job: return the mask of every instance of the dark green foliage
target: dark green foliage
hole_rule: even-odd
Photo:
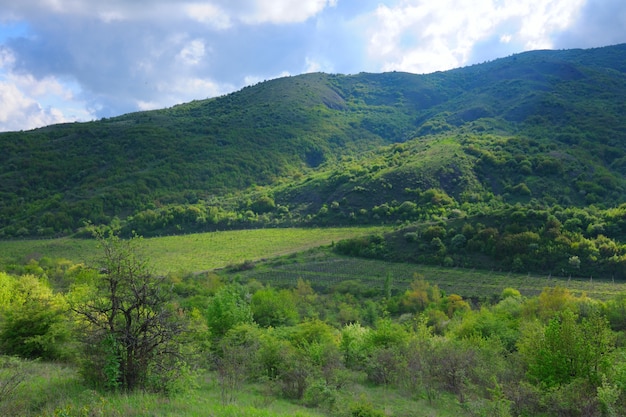
[[[450,217],[434,225],[428,223],[410,225],[381,237],[361,238],[337,242],[334,248],[338,253],[356,256],[450,266],[474,267],[485,269],[498,269],[519,272],[532,272],[565,277],[584,277],[603,276],[618,279],[626,279],[626,248],[622,243],[626,237],[626,229],[623,219],[626,209],[623,205],[616,208],[600,209],[594,206],[587,208],[563,208],[559,206],[551,207],[537,204],[530,206],[497,203],[492,205],[481,205],[479,211],[465,204],[466,216],[462,218]]]

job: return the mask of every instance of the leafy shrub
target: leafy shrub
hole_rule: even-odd
[[[11,290],[11,295],[4,305],[0,305],[0,309],[4,317],[0,327],[0,344],[4,353],[30,359],[42,358],[47,360],[58,359],[64,359],[72,354],[67,350],[73,345],[67,343],[70,339],[69,325],[66,319],[67,306],[64,297],[58,294],[53,294],[51,289],[43,282],[32,275],[25,275],[19,278],[12,278],[4,275],[14,281]]]
[[[407,242],[411,243],[415,242],[419,240],[419,234],[416,232],[408,232],[404,234],[404,238]]]
[[[362,399],[361,401],[351,404],[349,414],[352,417],[387,417],[383,410],[378,409],[369,401]]]
[[[332,409],[334,406],[337,399],[337,388],[328,385],[324,379],[318,378],[308,384],[302,399],[303,404],[309,407],[321,407],[327,409]]]

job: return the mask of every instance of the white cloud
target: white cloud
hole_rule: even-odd
[[[503,43],[514,41],[528,49],[552,47],[552,34],[569,26],[586,0],[556,0],[549,2],[542,0],[478,0],[474,1],[440,0],[435,2],[428,0],[406,0],[392,6],[380,5],[369,18],[369,54],[372,61],[379,62],[382,70],[394,69],[422,73],[453,68],[467,64],[477,43],[498,35],[497,31],[505,27],[508,33],[500,38]]]
[[[2,108],[2,112],[0,112],[0,131],[5,131],[29,129],[56,123],[66,122],[71,120],[66,118],[60,110],[53,108],[43,109],[37,101],[32,98],[25,95],[23,91],[19,90],[15,84],[0,81],[0,104]]]
[[[189,65],[196,65],[201,62],[205,55],[205,46],[204,42],[200,39],[195,39],[185,46],[181,51],[178,56],[182,63]]]
[[[289,0],[257,0],[251,2],[251,11],[242,10],[241,19],[244,22],[249,24],[270,23],[279,24],[303,22],[319,13],[327,7],[332,7],[336,5],[337,0],[301,0],[297,1]]]
[[[305,61],[305,65],[306,69],[305,68],[305,73],[309,73],[318,72],[322,71],[323,66],[318,62],[315,60],[308,57],[307,57]]]
[[[184,6],[184,9],[188,16],[188,17],[192,19],[221,30],[226,29],[232,26],[231,17],[223,10],[218,6],[208,3],[192,3]]]
[[[85,109],[85,104],[80,100],[76,100],[72,91],[66,86],[54,77],[46,77],[42,79],[37,79],[31,74],[14,72],[15,57],[10,50],[3,47],[0,51],[0,106],[2,110],[0,114],[0,131],[29,129],[56,123],[94,119],[92,115]]]
[[[522,22],[518,35],[524,43],[527,49],[544,49],[553,48],[553,43],[552,34],[562,30],[570,26],[577,16],[580,10],[585,3],[585,0],[562,0],[549,2],[535,1],[527,3],[528,7],[521,16]]]

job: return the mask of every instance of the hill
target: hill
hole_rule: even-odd
[[[167,109],[136,113],[92,122],[56,125],[30,131],[1,133],[0,176],[0,235],[6,237],[73,234],[87,222],[151,234],[282,225],[350,224],[416,220],[447,211],[521,203],[583,207],[593,204],[599,208],[619,205],[624,199],[626,164],[626,103],[626,44],[587,50],[533,51],[465,68],[425,75],[398,73],[339,75],[316,73],[267,81],[218,98],[196,101]]]

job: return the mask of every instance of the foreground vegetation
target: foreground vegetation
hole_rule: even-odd
[[[119,292],[106,294],[112,280],[115,263],[93,267],[60,259],[33,258],[19,270],[0,273],[0,349],[3,354],[0,369],[0,408],[3,414],[31,416],[177,415],[310,416],[427,416],[432,415],[501,416],[617,416],[626,413],[626,321],[626,298],[619,285],[606,281],[602,300],[566,288],[567,281],[538,280],[532,292],[523,294],[508,283],[522,283],[523,276],[497,280],[487,274],[482,282],[489,290],[478,297],[465,294],[475,272],[447,271],[454,276],[444,288],[437,285],[440,269],[405,265],[405,270],[387,264],[338,257],[324,249],[279,257],[265,262],[236,265],[221,271],[197,274],[177,272],[153,278],[167,293],[153,293],[165,309],[150,307],[144,312],[177,312],[158,319],[187,329],[181,334],[169,333],[167,349],[177,344],[175,366],[166,371],[161,360],[145,368],[136,388],[124,381],[126,355],[111,354],[111,342],[124,344],[136,338],[102,339],[99,327],[86,326],[94,307],[102,311],[102,301],[123,295]],[[138,257],[138,268],[118,276],[152,280]],[[290,269],[293,279],[270,278]],[[111,335],[122,335],[128,330],[112,330]],[[315,279],[334,274],[335,280]],[[142,255],[143,244],[132,250]],[[90,328],[97,331],[86,339]]]

